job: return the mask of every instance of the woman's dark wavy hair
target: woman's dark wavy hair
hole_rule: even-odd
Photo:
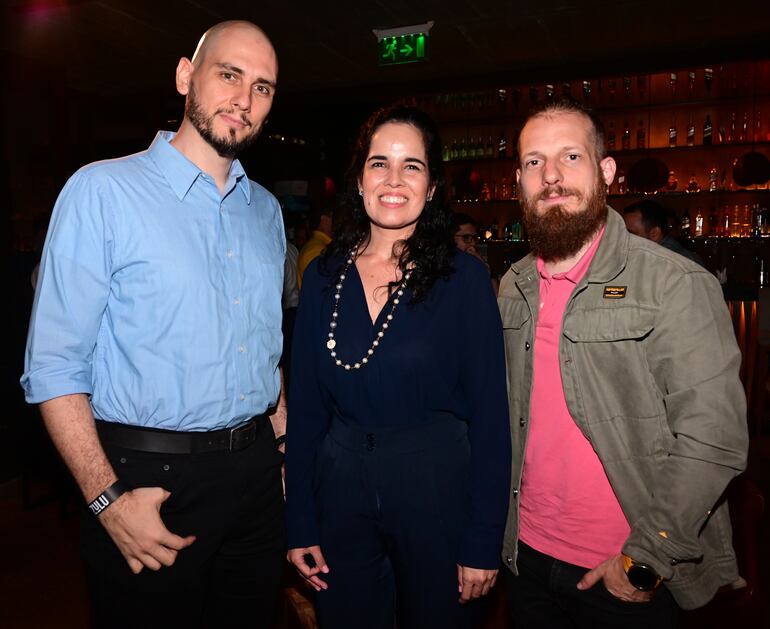
[[[370,232],[370,222],[358,190],[373,135],[385,123],[400,123],[412,125],[421,133],[425,147],[430,185],[435,185],[435,190],[431,200],[427,201],[411,235],[404,243],[399,255],[398,266],[402,275],[412,267],[410,284],[413,294],[412,302],[422,301],[438,278],[447,277],[453,272],[452,259],[456,250],[452,237],[452,214],[445,201],[445,178],[442,161],[442,145],[436,124],[426,113],[416,108],[402,105],[396,105],[375,111],[360,130],[346,179],[346,189],[339,213],[335,215],[334,238],[323,254],[320,263],[322,268],[328,269],[330,260],[339,258],[343,261],[336,273],[340,272],[350,251],[360,242],[367,242]],[[392,291],[398,286],[398,282],[391,282],[388,288]]]

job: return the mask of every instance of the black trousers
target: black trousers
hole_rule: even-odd
[[[468,513],[468,471],[470,451],[465,424],[451,417],[437,423],[403,430],[369,432],[335,421],[320,448],[316,471],[318,518],[321,531],[321,548],[331,573],[321,576],[330,586],[316,596],[319,626],[325,629],[393,629],[396,617],[399,629],[467,628],[472,605],[463,606],[458,603],[457,555],[460,537]]]
[[[94,627],[116,629],[186,628],[209,627],[269,627],[282,577],[285,551],[283,501],[280,468],[283,456],[275,449],[273,432],[269,420],[259,422],[257,440],[245,449],[234,452],[223,451],[198,454],[169,455],[140,452],[107,445],[105,450],[119,478],[131,487],[160,486],[172,493],[161,509],[161,517],[170,532],[183,536],[194,534],[197,538],[193,544],[179,553],[173,566],[154,571],[145,568],[137,575],[133,574],[101,524],[87,510],[83,513],[81,546],[91,594]]]
[[[504,569],[506,592],[514,629],[670,629],[676,626],[677,606],[665,585],[659,587],[651,601],[644,603],[631,603],[622,601],[607,591],[601,581],[589,590],[579,591],[576,586],[588,569],[560,561],[537,551],[520,541],[517,565],[519,574],[515,577],[510,570]]]

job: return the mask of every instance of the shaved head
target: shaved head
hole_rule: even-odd
[[[258,38],[262,39],[272,47],[272,43],[262,29],[253,23],[245,20],[227,20],[219,23],[210,28],[200,39],[192,58],[192,63],[197,66],[202,63],[209,51],[213,49],[224,34],[239,31],[252,31]]]

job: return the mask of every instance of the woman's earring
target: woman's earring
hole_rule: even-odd
[[[359,189],[358,192],[359,196],[363,196],[363,192],[362,189]]]

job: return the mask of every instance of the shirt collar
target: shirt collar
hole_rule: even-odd
[[[203,171],[169,143],[176,134],[168,131],[159,131],[156,135],[148,150],[150,156],[180,201],[183,201],[186,195],[199,176],[204,175]],[[250,203],[251,189],[248,179],[240,162],[236,159],[232,162],[226,190],[229,191],[235,184],[240,188],[248,204]]]
[[[552,276],[547,271],[544,260],[538,256],[536,261],[538,273],[542,279],[549,280],[552,278],[559,279],[566,279],[576,285],[584,275],[594,256],[605,231],[606,225],[601,228],[601,229],[596,237],[590,246],[572,268],[565,272],[561,273],[557,273]]]

